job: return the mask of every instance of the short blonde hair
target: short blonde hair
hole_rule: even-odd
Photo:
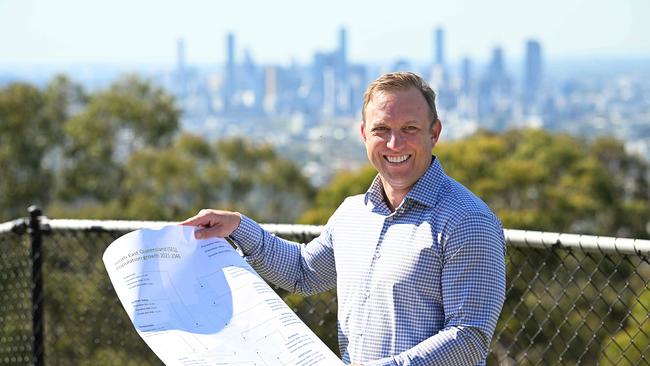
[[[364,102],[362,110],[362,118],[365,123],[365,115],[366,107],[375,95],[381,92],[387,92],[405,90],[412,88],[418,89],[424,97],[429,107],[432,119],[432,126],[438,120],[438,116],[435,104],[435,99],[436,95],[427,82],[417,75],[411,72],[395,72],[384,74],[371,83],[366,90],[364,94]]]

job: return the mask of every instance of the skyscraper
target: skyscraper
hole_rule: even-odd
[[[462,59],[461,70],[461,90],[463,94],[467,95],[471,92],[472,72],[472,63],[470,57],[465,57]]]
[[[524,74],[524,86],[523,84],[524,92],[524,105],[528,110],[536,104],[537,104],[542,80],[542,63],[541,46],[539,42],[535,40],[527,40],[526,45],[525,67]]]
[[[479,84],[478,93],[478,116],[482,121],[484,127],[493,130],[501,130],[506,127],[505,124],[509,118],[509,110],[512,105],[511,100],[511,80],[507,74],[505,66],[504,53],[502,47],[495,47],[492,51],[492,57],[488,67]]]
[[[334,78],[333,83],[334,87],[335,107],[335,113],[341,115],[345,115],[351,112],[352,107],[350,97],[350,87],[348,71],[347,48],[347,30],[344,26],[339,29],[339,34],[338,49],[333,53],[334,59]]]
[[[185,70],[186,65],[185,58],[185,43],[183,38],[178,38],[177,43],[177,69],[178,73],[183,74]]]
[[[503,48],[499,47],[495,47],[492,52],[492,57],[488,69],[488,73],[486,76],[492,93],[496,93],[502,95],[509,95],[511,91],[511,80],[507,73],[505,64]]]
[[[176,64],[177,62],[176,70],[174,74],[174,83],[173,87],[181,103],[182,103],[187,94],[187,73],[185,57],[185,44],[183,38],[179,38],[177,41],[177,57]]]
[[[501,79],[505,73],[505,69],[503,57],[503,49],[500,47],[495,47],[492,51],[492,56],[489,67],[489,76],[494,79]]]
[[[235,45],[235,37],[233,33],[229,33],[226,35],[227,49],[227,58],[226,62],[229,73],[234,67],[235,57],[234,53]]]
[[[435,28],[435,43],[434,47],[435,51],[435,64],[440,65],[444,65],[444,31],[442,27]]]
[[[236,86],[235,47],[235,35],[232,33],[227,33],[226,38],[226,67],[223,88],[223,99],[226,112],[231,111],[233,107],[234,97]]]
[[[347,31],[345,27],[341,27],[339,31],[339,44],[338,51],[340,63],[344,65],[347,63]]]

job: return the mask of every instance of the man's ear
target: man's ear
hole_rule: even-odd
[[[433,147],[436,144],[440,136],[442,129],[442,125],[441,121],[438,119],[433,123],[431,136]]]
[[[365,144],[367,137],[366,139],[365,128],[365,121],[362,120],[360,124],[360,131],[364,142]]]

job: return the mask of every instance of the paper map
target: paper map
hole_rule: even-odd
[[[194,227],[170,225],[159,229],[142,229],[127,234],[114,241],[105,251],[103,260],[114,288],[136,330],[153,352],[167,365],[234,365],[245,366],[298,365],[302,366],[321,365],[343,365],[342,361],[315,335],[225,240],[220,238],[197,240],[193,236]]]

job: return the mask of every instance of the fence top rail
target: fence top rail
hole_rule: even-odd
[[[515,247],[548,248],[563,248],[590,252],[611,253],[642,256],[650,256],[650,240],[574,234],[508,229],[504,229],[504,233],[507,243]],[[178,224],[178,222],[162,221],[99,220],[51,219],[44,218],[43,223],[49,226],[50,230],[115,231],[131,231],[143,228],[157,228],[172,224]],[[317,236],[321,233],[323,226],[317,225],[274,224],[260,224],[263,228],[277,235],[294,236],[298,235]],[[0,223],[0,233],[10,231],[15,227],[16,221]]]
[[[15,227],[16,223],[13,221],[7,221],[9,222],[0,223],[0,233],[9,232],[11,232],[14,227]]]

